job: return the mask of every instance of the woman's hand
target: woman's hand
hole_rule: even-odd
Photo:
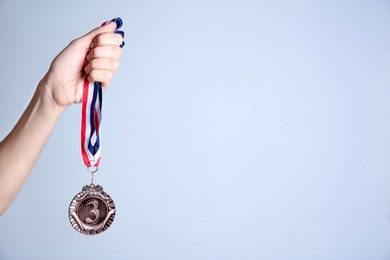
[[[88,75],[87,79],[91,82],[97,81],[102,83],[104,90],[108,87],[114,74],[119,66],[119,59],[123,50],[119,47],[123,40],[121,35],[114,33],[116,26],[115,21],[95,29],[83,36],[70,42],[70,43],[53,61],[48,72],[40,83],[41,91],[44,97],[45,102],[48,102],[50,107],[59,108],[63,110],[70,105],[76,103],[81,102],[82,98],[84,78]]]

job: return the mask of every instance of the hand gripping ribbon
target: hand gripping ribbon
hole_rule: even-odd
[[[82,112],[81,135],[81,147],[83,160],[87,168],[94,167],[98,167],[100,162],[101,154],[100,126],[102,118],[102,84],[99,82],[90,82],[87,80],[88,76],[87,74],[84,81],[82,104]],[[122,26],[122,21],[119,17],[103,23],[102,26],[112,22],[116,22],[116,28],[115,33],[120,34],[124,39],[124,31],[117,30]],[[125,45],[124,40],[120,46],[121,48]]]

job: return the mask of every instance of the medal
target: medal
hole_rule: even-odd
[[[83,187],[81,192],[76,195],[72,201],[69,208],[69,219],[73,227],[79,232],[83,234],[90,235],[98,234],[106,230],[110,226],[114,219],[116,210],[114,202],[108,194],[104,192],[102,186],[91,183],[91,185],[87,185]]]
[[[112,223],[116,214],[115,204],[109,194],[104,191],[101,185],[94,184],[94,175],[98,171],[98,167],[100,162],[101,152],[100,125],[102,117],[101,111],[102,107],[102,84],[99,82],[88,82],[87,76],[84,81],[82,104],[81,144],[82,157],[84,162],[92,176],[90,185],[85,185],[82,189],[73,199],[70,204],[68,214],[71,225],[79,232],[83,234],[90,235],[98,234],[106,230]],[[115,22],[118,30],[121,27],[122,21],[119,17],[108,22]],[[124,32],[115,30],[115,32],[124,36]],[[102,26],[108,23],[106,21]],[[124,43],[119,47],[123,47]]]

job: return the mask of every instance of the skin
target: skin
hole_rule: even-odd
[[[118,68],[122,51],[119,46],[123,40],[121,36],[113,32],[116,28],[115,23],[110,23],[102,27],[97,28],[83,36],[72,41],[53,61],[47,73],[39,83],[33,96],[28,106],[16,125],[4,140],[0,144],[0,215],[4,213],[19,192],[29,175],[48,139],[56,123],[60,116],[68,106],[81,102],[82,96],[84,79],[86,74],[89,82],[97,81],[102,83],[104,89],[108,87],[114,74]],[[84,67],[85,57],[89,63]]]

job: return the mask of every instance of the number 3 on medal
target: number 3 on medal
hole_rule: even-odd
[[[92,219],[88,217],[84,220],[88,223],[91,224],[95,224],[99,219],[100,213],[98,209],[98,206],[99,204],[97,200],[92,200],[86,204],[87,208],[89,205],[92,205],[92,209],[89,212],[94,215],[94,219]]]

